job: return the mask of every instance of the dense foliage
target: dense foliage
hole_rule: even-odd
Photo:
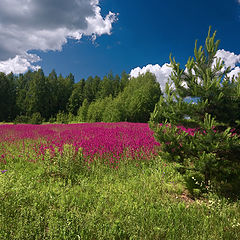
[[[219,41],[215,41],[215,36],[216,32],[210,37],[210,28],[204,50],[201,45],[198,49],[196,43],[194,52],[195,58],[189,58],[185,72],[176,61],[170,57],[172,70],[171,79],[174,84],[171,86],[167,83],[166,90],[166,97],[161,97],[151,117],[150,126],[155,132],[155,136],[162,146],[162,155],[172,161],[177,161],[180,165],[181,172],[185,174],[187,186],[192,193],[201,193],[212,187],[215,191],[227,194],[239,194],[240,174],[240,140],[239,136],[240,124],[240,76],[230,79],[227,75],[230,69],[226,68],[222,60],[215,57],[219,45]],[[192,134],[182,130],[182,128],[188,129],[190,127],[194,128]],[[162,122],[166,123],[159,125]],[[189,99],[194,101],[187,101]]]
[[[0,73],[0,121],[14,121],[17,123],[33,123],[38,124],[44,121],[64,123],[74,122],[99,122],[103,121],[110,122],[124,121],[141,122],[147,122],[153,109],[161,94],[160,88],[155,78],[152,74],[148,73],[137,78],[129,80],[129,75],[124,72],[120,77],[111,73],[101,79],[98,76],[80,80],[79,82],[75,82],[74,77],[71,73],[68,77],[58,76],[54,70],[46,77],[41,69],[34,72],[29,71],[24,74],[17,75]]]

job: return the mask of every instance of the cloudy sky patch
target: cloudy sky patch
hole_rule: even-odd
[[[109,12],[104,18],[101,14],[101,10],[98,0],[25,0],[0,0],[0,71],[9,72],[10,70],[19,69],[13,73],[19,73],[22,65],[22,69],[29,68],[36,69],[32,64],[39,60],[38,56],[34,56],[34,61],[31,60],[33,56],[27,53],[31,50],[51,51],[62,50],[63,45],[67,43],[68,37],[79,40],[84,35],[92,36],[93,39],[103,34],[111,34],[112,24],[116,21],[117,17],[116,13]]]
[[[57,73],[67,76],[70,72],[74,74],[76,81],[96,75],[103,77],[111,71],[115,74],[121,75],[122,71],[133,74],[147,70],[155,73],[161,85],[165,85],[170,69],[164,64],[169,62],[169,53],[174,54],[182,67],[192,53],[196,38],[200,42],[204,42],[210,25],[212,30],[217,32],[217,39],[221,40],[219,55],[232,65],[232,75],[238,73],[239,67],[238,61],[239,57],[240,27],[239,0],[230,1],[222,0],[203,0],[201,5],[198,1],[186,0],[184,3],[178,0],[166,1],[147,0],[129,1],[93,0],[0,0],[0,71],[17,73],[24,72],[28,69],[34,70],[41,67],[46,75],[55,69]],[[134,68],[141,65],[140,70]]]
[[[172,68],[168,65],[170,65],[170,63],[166,63],[161,66],[158,64],[154,64],[156,65],[148,64],[147,66],[141,67],[143,68],[137,67],[135,68],[130,71],[130,77],[134,77],[135,78],[142,74],[144,74],[149,71],[155,75],[157,80],[160,84],[161,89],[164,93],[165,89],[165,86],[169,79],[171,74]],[[240,70],[239,66],[237,66],[240,62],[240,54],[238,55],[235,54],[229,51],[226,51],[223,49],[219,50],[218,50],[216,54],[216,58],[220,58],[224,61],[225,67],[225,69],[230,66],[231,70],[231,72],[227,75],[230,77],[237,77],[240,72]]]

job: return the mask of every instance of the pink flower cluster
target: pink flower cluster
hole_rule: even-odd
[[[195,128],[187,128],[183,126],[175,126],[179,129],[179,133],[181,133],[181,131],[183,131],[187,133],[188,133],[188,135],[194,136],[194,135],[197,131],[197,129]],[[171,124],[166,124],[166,126],[171,128]],[[163,126],[165,124],[160,123],[159,126]]]
[[[185,132],[189,134],[188,135],[194,136],[194,135],[197,130],[198,129],[192,128],[186,128],[183,126],[178,126],[178,130],[179,128],[180,130]]]
[[[2,159],[9,154],[7,146],[14,144],[18,149],[18,157],[26,156],[29,161],[35,161],[29,152],[34,151],[36,154],[36,158],[44,159],[46,152],[50,152],[54,155],[56,150],[61,153],[64,149],[64,145],[68,144],[72,145],[76,152],[81,148],[85,160],[89,163],[94,161],[97,159],[101,159],[108,163],[116,165],[122,160],[135,159],[149,160],[150,159],[158,154],[160,144],[156,142],[153,136],[153,132],[149,128],[148,124],[140,123],[131,123],[123,122],[119,123],[93,123],[71,124],[67,125],[63,124],[39,125],[0,125],[0,148],[2,144],[0,155],[2,154]],[[29,146],[29,142],[33,142]]]

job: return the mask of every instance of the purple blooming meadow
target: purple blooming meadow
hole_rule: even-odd
[[[71,124],[28,125],[24,124],[18,125],[0,125],[0,143],[1,147],[0,154],[0,161],[6,164],[7,158],[21,158],[23,157],[29,161],[45,160],[46,153],[50,153],[53,158],[57,154],[61,154],[64,150],[64,145],[72,145],[72,149],[77,153],[80,148],[85,162],[90,163],[97,160],[102,160],[107,164],[117,167],[118,163],[123,160],[149,160],[158,154],[160,144],[156,142],[153,136],[153,132],[149,128],[148,124],[142,123],[132,123],[123,122],[119,123],[93,123]],[[12,153],[10,146],[14,145],[15,151]],[[16,156],[16,151],[18,151],[18,156]]]

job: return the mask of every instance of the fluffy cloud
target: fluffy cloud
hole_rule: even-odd
[[[230,67],[231,68],[231,72],[228,75],[229,77],[238,76],[238,73],[240,73],[240,68],[237,66],[236,65],[240,63],[240,54],[238,55],[235,54],[231,52],[227,51],[226,51],[223,49],[217,51],[216,56],[217,58],[221,58],[223,61],[226,67]]]
[[[240,55],[235,55],[235,54],[228,51],[225,51],[223,48],[222,50],[218,50],[216,54],[217,59],[218,58],[221,58],[224,62],[227,67],[231,66],[231,69],[235,67],[238,62],[239,64],[240,60]]]
[[[149,71],[155,75],[157,80],[160,84],[161,90],[163,91],[165,90],[165,86],[166,82],[167,82],[172,70],[170,66],[169,68],[169,64],[165,63],[162,67],[159,65],[158,64],[154,65],[149,64],[146,66],[142,68],[138,67],[131,70],[130,75],[130,77],[135,77],[135,78],[142,74],[144,74]]]
[[[240,73],[240,67],[236,66],[238,67],[236,67],[227,75],[231,78],[234,78],[232,77],[236,78]]]
[[[41,67],[37,65],[38,66],[36,66],[32,64],[38,62],[41,60],[40,57],[34,54],[26,54],[23,56],[18,56],[18,55],[14,58],[5,61],[1,61],[0,64],[0,72],[4,72],[4,73],[8,74],[12,72],[16,74],[22,73],[27,71],[28,69],[37,70]]]
[[[158,64],[154,65],[148,64],[149,65],[142,67],[144,68],[137,67],[131,70],[130,73],[130,77],[135,77],[135,78],[142,74],[144,74],[148,71],[154,74],[155,75],[157,80],[160,84],[161,89],[164,93],[165,89],[165,85],[167,81],[168,81],[171,74],[172,68],[168,65],[171,63],[165,63],[162,67]],[[221,58],[223,60],[226,67],[231,67],[231,72],[227,75],[230,77],[237,76],[240,72],[240,67],[237,66],[238,63],[240,63],[240,55],[237,55],[228,51],[226,51],[222,49],[217,51],[216,56],[217,58]],[[187,69],[184,70],[187,71]]]
[[[111,34],[112,25],[117,19],[117,15],[111,12],[104,18],[101,14],[101,9],[99,6],[99,0],[28,0],[0,0],[0,59],[1,69],[5,69],[8,71],[7,67],[3,68],[2,66],[12,66],[12,69],[17,68],[22,61],[24,64],[22,70],[26,65],[24,59],[31,65],[27,66],[34,68],[32,65],[31,58],[27,52],[30,50],[52,51],[61,50],[63,45],[66,43],[68,38],[81,39],[83,35],[92,36],[93,41],[98,36],[104,34]],[[13,66],[10,64],[16,64]]]

